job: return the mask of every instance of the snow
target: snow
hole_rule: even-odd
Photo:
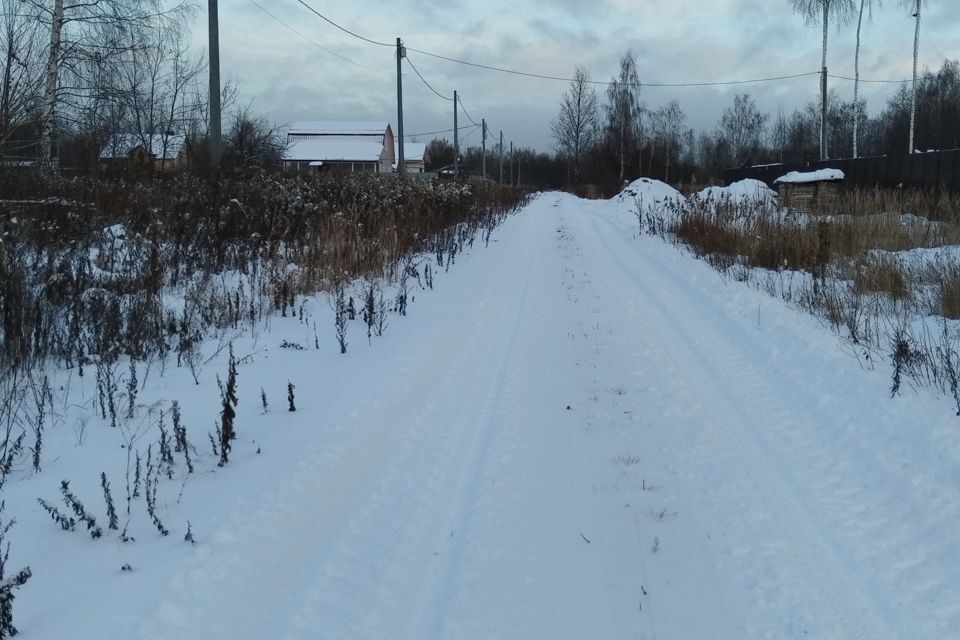
[[[424,161],[428,144],[420,143],[404,142],[404,153],[405,161]]]
[[[624,202],[668,203],[680,194],[656,181],[637,181],[610,202],[587,202],[565,194],[543,194],[444,272],[437,269],[435,290],[417,289],[407,317],[391,316],[388,331],[369,345],[360,321],[350,323],[347,355],[338,354],[328,297],[305,298],[303,317],[272,317],[266,327],[229,330],[204,344],[196,385],[185,367],[140,364],[134,417],[112,429],[99,413],[96,369],[49,371],[57,399],[39,474],[20,465],[4,487],[5,518],[16,517],[9,566],[31,565],[35,577],[15,595],[14,620],[24,638],[252,638],[678,638],[905,638],[931,640],[953,637],[960,626],[960,558],[955,547],[960,511],[960,433],[949,402],[923,389],[890,399],[888,371],[863,369],[838,338],[813,318],[745,284],[719,278],[710,267],[657,238],[636,235],[636,221]],[[140,497],[132,505],[128,543],[106,528],[103,539],[57,529],[36,502],[37,496],[57,505],[62,478],[106,527],[98,474],[107,472],[123,523],[128,453],[157,444],[161,412],[170,431],[172,401],[179,401],[198,472],[188,475],[179,452],[173,478],[158,481],[158,514],[172,534],[164,538],[150,525]],[[228,341],[239,359],[236,439],[230,463],[219,469],[206,438],[221,410],[216,379],[225,379]],[[297,412],[286,411],[287,381],[295,385]],[[123,359],[115,371],[122,390],[129,365]],[[184,541],[188,520],[197,544]]]
[[[666,183],[651,178],[640,178],[628,184],[612,200],[616,210],[632,213],[633,215],[644,214],[649,215],[666,216],[684,205],[687,201],[681,193]]]
[[[774,184],[795,184],[826,181],[836,181],[845,179],[845,175],[843,171],[836,169],[822,169],[810,172],[804,172],[792,171],[776,179]]]
[[[292,124],[288,131],[288,135],[296,135],[300,134],[311,135],[338,135],[383,136],[390,124],[385,121],[297,121]]]
[[[732,183],[726,187],[708,187],[695,194],[695,197],[703,201],[726,202],[749,205],[758,204],[767,206],[776,204],[778,196],[776,192],[768,187],[763,181],[752,179],[746,179]]]

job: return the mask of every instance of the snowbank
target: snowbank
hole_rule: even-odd
[[[644,213],[659,212],[671,205],[682,205],[686,203],[684,196],[678,191],[664,182],[648,178],[639,178],[626,186],[613,200],[618,204],[628,205],[631,210],[635,212],[639,206]]]
[[[795,184],[825,181],[834,181],[846,179],[843,171],[836,169],[822,169],[810,172],[801,172],[793,171],[776,179],[774,184]]]
[[[728,202],[748,204],[774,205],[777,200],[777,193],[761,181],[753,179],[745,179],[724,187],[709,187],[699,192],[693,197],[702,201],[721,202]]]

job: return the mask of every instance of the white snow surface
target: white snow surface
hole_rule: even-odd
[[[708,187],[692,196],[703,201],[720,202],[749,205],[757,204],[764,205],[773,205],[777,203],[778,194],[763,182],[755,179],[746,179],[732,183],[725,187]]]
[[[843,171],[836,169],[822,169],[810,172],[803,172],[793,171],[776,179],[774,184],[794,184],[827,181],[836,181],[845,179],[845,175]]]
[[[651,178],[639,178],[628,184],[623,189],[614,199],[617,203],[630,205],[636,211],[637,206],[650,211],[654,211],[672,203],[683,204],[686,200],[681,193],[666,183]]]
[[[53,387],[69,391],[45,437],[42,473],[17,468],[4,489],[7,517],[16,517],[9,568],[31,565],[34,578],[15,595],[14,620],[24,638],[373,639],[613,638],[700,639],[804,638],[942,640],[960,628],[960,555],[956,551],[960,504],[960,432],[949,402],[923,390],[890,399],[887,370],[864,370],[826,327],[775,299],[728,279],[655,237],[635,236],[636,220],[613,201],[587,202],[562,194],[544,194],[495,232],[488,248],[477,246],[446,273],[438,270],[434,291],[417,291],[407,317],[391,316],[388,331],[369,345],[360,321],[351,322],[348,354],[339,355],[327,297],[306,301],[307,322],[295,317],[272,317],[269,328],[228,334],[240,359],[235,443],[230,464],[218,469],[206,436],[221,412],[216,378],[226,379],[225,341],[208,342],[198,385],[174,362],[141,370],[135,418],[112,430],[98,413],[95,371],[51,371]],[[106,528],[99,474],[107,471],[123,524],[127,442],[142,452],[158,439],[157,421],[176,399],[181,407],[197,470],[188,476],[179,452],[173,480],[160,479],[156,511],[172,534],[162,538],[150,525],[139,497],[133,505],[128,544]],[[38,495],[56,505],[64,478],[106,530],[103,539],[59,530],[35,502]],[[295,385],[297,412],[286,411],[287,380]],[[182,540],[189,520],[197,544]],[[279,348],[283,340],[304,345],[304,350]],[[262,387],[270,403],[265,413],[258,398]]]

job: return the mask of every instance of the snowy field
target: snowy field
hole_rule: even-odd
[[[7,516],[16,518],[7,573],[29,563],[34,576],[16,595],[13,618],[23,638],[252,639],[700,639],[947,639],[959,630],[960,422],[947,401],[924,389],[890,399],[888,370],[865,371],[824,324],[650,236],[638,236],[632,200],[588,201],[554,193],[541,195],[436,278],[434,291],[417,291],[407,317],[391,316],[389,330],[370,343],[359,319],[349,326],[349,353],[340,356],[328,297],[306,300],[303,317],[272,317],[269,326],[208,343],[197,386],[185,367],[141,372],[134,417],[113,429],[100,416],[94,372],[57,371],[50,381],[64,399],[46,436],[43,472],[16,469],[3,490]],[[128,451],[157,454],[161,412],[169,432],[172,402],[178,401],[196,469],[189,475],[181,452],[157,478],[156,513],[170,534],[162,537],[136,497],[127,516]],[[208,439],[221,410],[217,379],[226,381],[228,338],[238,359],[237,438],[229,464],[219,469]],[[81,525],[63,532],[36,502],[38,497],[61,508],[60,480],[66,480],[105,532],[94,541]],[[108,476],[121,521],[132,541],[107,528],[100,472]],[[296,412],[287,411],[287,381],[295,385]]]

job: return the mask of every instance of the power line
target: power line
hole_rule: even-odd
[[[910,79],[896,80],[861,79],[858,80],[861,83],[890,84],[900,84],[913,82]],[[854,78],[844,76],[828,74],[829,78],[852,81],[858,81]],[[933,77],[929,74],[922,76],[918,75],[918,80]]]
[[[287,29],[318,48],[335,57],[357,67],[383,75],[392,77],[392,74],[358,63],[318,43],[314,40],[297,30],[286,22],[262,6],[255,0],[248,0],[262,12],[283,26]]]
[[[407,62],[411,67],[423,83],[436,95],[442,99],[448,101],[453,101],[453,98],[447,97],[441,94],[428,83],[423,76],[412,62],[408,56],[405,58]]]
[[[361,40],[375,45],[394,48],[392,47],[396,46],[392,43],[379,42],[360,35],[340,25],[323,15],[303,0],[296,0],[298,2],[314,14],[341,31]]]
[[[435,135],[454,132],[453,128],[449,129],[436,131],[407,134],[403,137],[407,138],[418,137],[430,135]],[[471,130],[477,129],[476,128],[481,125],[472,125],[470,126],[464,126],[458,127],[458,131]]]
[[[810,71],[812,72],[741,80],[672,83],[656,82],[627,83],[627,87],[680,88],[730,86],[775,82],[819,75],[822,71]],[[554,81],[573,82],[573,78],[530,72],[478,63],[451,57],[407,46],[406,50],[453,63],[496,72]],[[340,25],[319,12],[303,0],[296,1],[329,24],[349,35],[371,44],[394,48],[394,44],[373,40],[356,33]],[[588,84],[603,86],[612,86],[619,83],[614,81],[586,80]],[[440,94],[430,87],[432,91],[445,100],[451,100]],[[418,76],[429,86],[430,86],[417,71]],[[411,65],[416,72],[416,67]]]
[[[664,83],[642,82],[630,86],[667,88],[690,87],[725,86],[776,81],[819,75],[820,71],[755,79],[730,81],[673,83]],[[410,47],[406,47],[408,50],[428,56],[454,63],[497,72],[548,80],[570,82],[575,79],[567,77],[557,76],[528,72],[482,64],[458,59]],[[606,81],[588,80],[589,84],[608,86],[620,83]]]
[[[458,97],[458,102],[464,113],[472,124],[476,126],[482,126],[476,122],[470,115],[467,111],[466,107],[463,105],[462,100]]]

